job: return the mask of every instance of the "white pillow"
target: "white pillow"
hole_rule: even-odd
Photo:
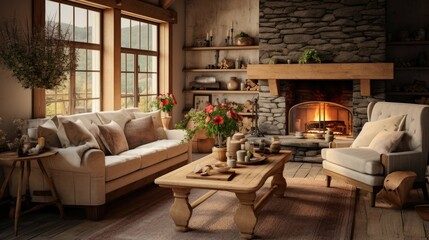
[[[374,138],[369,145],[369,149],[370,148],[376,151],[381,154],[384,154],[392,152],[396,149],[400,142],[404,133],[404,131],[380,131]]]
[[[354,141],[351,146],[352,148],[363,147],[367,147],[378,133],[381,131],[398,131],[402,130],[403,125],[404,121],[406,115],[398,115],[392,117],[375,121],[365,123],[361,131],[357,137]]]

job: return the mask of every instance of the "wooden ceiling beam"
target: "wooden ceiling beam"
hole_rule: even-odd
[[[159,4],[162,8],[167,9],[176,1],[174,0],[159,0]]]

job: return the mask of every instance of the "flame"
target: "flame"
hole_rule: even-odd
[[[329,109],[327,108],[326,107],[324,112],[323,109],[317,108],[315,111],[314,117],[314,121],[328,121],[332,120],[332,118],[329,113]]]

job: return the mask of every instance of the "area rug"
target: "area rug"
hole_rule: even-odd
[[[323,181],[288,179],[288,186],[284,198],[272,198],[257,214],[258,220],[255,230],[255,238],[260,239],[351,239],[352,231],[356,193],[352,186],[344,184],[333,184],[331,188],[325,187]],[[175,232],[174,224],[169,215],[169,210],[173,201],[171,189],[165,191],[150,208],[145,207],[132,213],[126,218],[119,219],[106,227],[93,233],[88,239],[173,239],[177,240],[200,239],[239,239],[239,234],[233,220],[238,201],[233,193],[219,191],[205,202],[194,209],[189,225],[192,231],[184,232]],[[206,191],[200,190],[192,190],[189,201],[195,200]],[[261,192],[266,191],[269,186],[264,186]]]

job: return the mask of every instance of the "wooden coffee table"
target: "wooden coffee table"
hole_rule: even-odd
[[[172,188],[175,200],[170,210],[170,215],[175,223],[177,231],[188,231],[188,224],[192,214],[192,210],[219,190],[234,192],[239,200],[239,206],[236,212],[234,220],[240,232],[240,237],[248,239],[252,238],[257,221],[256,213],[266,202],[273,195],[283,197],[287,184],[283,174],[284,166],[291,156],[291,151],[282,151],[278,154],[265,155],[269,158],[263,164],[257,165],[240,165],[235,169],[236,175],[229,181],[205,179],[197,179],[187,178],[186,176],[191,173],[198,164],[202,166],[215,163],[217,161],[210,155],[209,155],[175,170],[156,179],[155,183],[162,187],[168,188]],[[261,198],[259,202],[255,203],[256,193],[264,184],[269,176],[273,176],[270,190]],[[192,188],[207,189],[211,190],[191,204],[188,201],[188,197]]]

